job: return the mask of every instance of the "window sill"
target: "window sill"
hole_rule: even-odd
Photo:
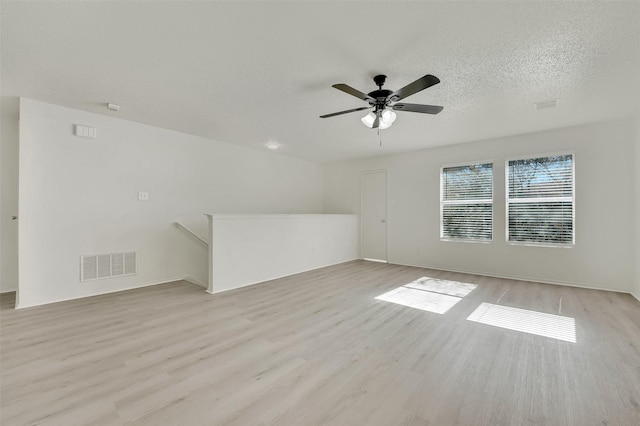
[[[482,240],[462,239],[441,238],[440,237],[440,241],[443,242],[464,243],[486,244],[490,244],[493,243],[493,240]]]
[[[506,241],[507,245],[514,246],[527,246],[532,247],[555,248],[562,248],[569,249],[574,247],[575,243],[568,244],[562,243],[564,244],[539,243],[531,242],[524,242]]]

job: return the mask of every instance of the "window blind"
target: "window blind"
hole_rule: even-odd
[[[493,163],[450,167],[443,167],[441,173],[441,239],[453,240],[492,241],[493,195]]]
[[[508,161],[507,170],[508,184],[507,207],[507,240],[513,242],[568,245],[574,243],[574,167],[572,154],[514,160]]]

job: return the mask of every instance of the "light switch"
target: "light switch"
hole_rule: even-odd
[[[80,137],[93,138],[95,139],[97,135],[96,128],[93,127],[76,124],[75,127],[75,135]]]
[[[149,199],[149,193],[145,191],[142,191],[138,192],[138,200],[143,201],[148,201]]]

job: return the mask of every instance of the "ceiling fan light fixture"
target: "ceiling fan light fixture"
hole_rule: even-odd
[[[367,128],[372,128],[376,117],[376,115],[374,112],[370,112],[365,116],[364,116],[361,120],[365,126],[369,127]]]
[[[382,112],[381,119],[381,124],[384,123],[388,123],[388,127],[390,127],[396,119],[397,115],[394,111],[387,109],[386,109]]]
[[[384,120],[380,120],[379,129],[382,130],[389,129],[387,128],[391,127],[392,123],[383,121]]]
[[[395,120],[397,115],[394,111],[385,109],[380,116],[379,126],[378,126],[381,130],[385,130],[391,126]],[[376,112],[369,112],[366,116],[361,119],[364,125],[368,127],[368,128],[372,128],[376,117]]]

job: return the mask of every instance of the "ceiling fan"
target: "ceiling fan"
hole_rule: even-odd
[[[367,102],[369,106],[357,108],[319,116],[322,118],[327,118],[344,114],[373,108],[374,110],[362,118],[362,122],[369,128],[378,128],[383,130],[389,127],[395,121],[396,115],[394,111],[404,111],[431,114],[437,114],[443,110],[443,106],[439,106],[405,103],[396,103],[399,101],[420,91],[439,83],[440,81],[437,77],[428,74],[398,90],[394,91],[383,89],[382,88],[386,80],[386,75],[376,75],[373,79],[378,89],[366,94],[345,84],[334,84],[333,87]]]

